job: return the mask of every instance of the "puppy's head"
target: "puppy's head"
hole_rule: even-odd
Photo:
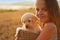
[[[26,28],[33,28],[36,21],[38,21],[37,15],[36,17],[33,13],[25,13],[21,18],[21,22],[26,25]]]

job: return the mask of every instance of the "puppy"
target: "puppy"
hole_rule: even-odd
[[[21,21],[23,25],[22,29],[34,32],[38,33],[41,29],[40,25],[38,24],[40,23],[38,17],[32,13],[26,13],[21,17]]]
[[[22,27],[18,27],[16,30],[15,38],[16,36],[15,40],[19,40],[20,36],[19,38],[19,30],[24,30],[29,31],[34,33],[39,34],[41,30],[40,23],[38,17],[32,13],[24,13],[26,14],[22,15],[21,19],[21,23],[24,25]]]

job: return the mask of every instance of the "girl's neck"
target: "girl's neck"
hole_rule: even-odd
[[[41,27],[44,28],[44,25],[48,23],[52,23],[50,22],[41,22]]]
[[[41,25],[42,30],[43,29],[45,24],[47,24],[42,22]]]

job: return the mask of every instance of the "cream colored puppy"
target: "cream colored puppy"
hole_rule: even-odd
[[[32,13],[24,13],[26,14],[22,15],[21,19],[21,23],[24,25],[22,27],[18,27],[16,30],[16,34],[15,37],[17,35],[19,30],[25,30],[33,32],[38,33],[41,31],[41,28],[39,24],[40,23],[38,18],[37,17],[37,16]]]
[[[37,17],[37,16],[32,13],[26,13],[21,17],[21,21],[23,25],[22,27],[18,27],[16,30],[16,34],[15,35],[16,39],[14,40],[18,40],[19,39],[18,35],[19,37],[19,30],[25,30],[33,32],[39,34],[41,30],[41,28],[39,24],[40,23],[38,18]]]
[[[38,33],[41,29],[39,23],[40,23],[38,17],[32,13],[26,13],[21,17],[21,21],[23,25],[22,29],[34,32]]]

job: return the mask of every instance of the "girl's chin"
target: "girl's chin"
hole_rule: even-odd
[[[43,20],[39,20],[43,23],[47,22],[44,20]]]

